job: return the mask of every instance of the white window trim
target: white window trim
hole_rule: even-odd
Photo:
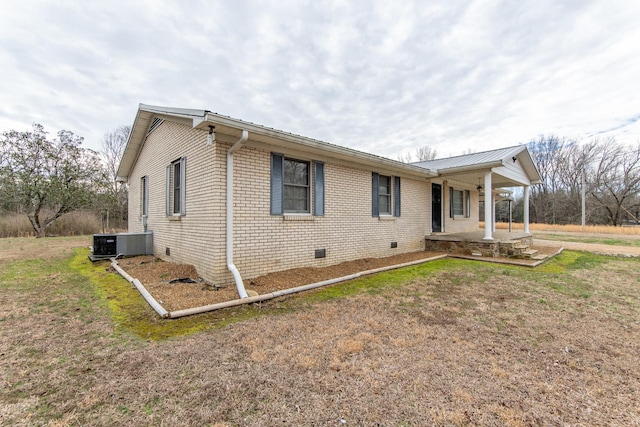
[[[186,157],[183,157],[171,162],[166,169],[166,195],[166,217],[180,217],[186,215]],[[179,204],[176,210],[176,198],[175,173],[177,164],[179,167],[179,171],[180,175],[179,180],[180,186],[177,188],[179,197]]]
[[[283,205],[283,215],[294,216],[301,216],[312,215],[312,185],[313,181],[312,176],[312,168],[313,162],[309,160],[298,159],[284,156],[283,161],[283,192],[286,192],[286,186],[306,188],[307,211],[289,211],[285,209],[286,201]],[[284,165],[287,161],[292,162],[303,163],[307,165],[307,184],[306,186],[294,184],[287,184],[286,179],[286,173],[284,173]]]
[[[394,181],[393,176],[389,175],[385,175],[379,174],[378,177],[378,188],[380,189],[380,179],[384,178],[388,179],[388,183],[387,187],[389,192],[383,195],[378,189],[378,207],[379,217],[389,217],[393,218],[394,206],[393,204],[394,202],[393,185]],[[384,196],[388,198],[388,204],[389,212],[382,212],[381,209],[380,197]]]

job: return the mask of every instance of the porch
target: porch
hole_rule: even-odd
[[[545,257],[538,254],[537,250],[531,249],[533,242],[533,238],[531,234],[520,231],[514,231],[510,232],[502,230],[496,230],[493,234],[493,239],[489,240],[485,239],[485,230],[479,229],[476,231],[461,233],[437,233],[425,236],[425,250],[447,252],[458,255],[484,257],[504,257],[526,259],[544,259]]]

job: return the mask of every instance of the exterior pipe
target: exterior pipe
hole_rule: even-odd
[[[226,200],[226,253],[227,267],[234,277],[239,296],[242,300],[249,297],[245,289],[242,278],[238,270],[233,261],[233,173],[233,154],[248,140],[248,131],[243,129],[241,137],[227,152]]]
[[[390,270],[414,265],[430,261],[447,257],[447,255],[443,254],[425,259],[408,262],[401,264],[373,269],[345,276],[283,290],[276,291],[266,294],[238,299],[204,306],[170,312],[167,316],[172,319],[216,310],[240,305],[264,301],[282,296],[313,289],[353,279],[368,275]]]
[[[112,266],[119,274],[129,282],[133,284],[147,302],[157,313],[161,318],[165,318],[170,317],[170,313],[161,306],[155,299],[146,289],[138,279],[134,279],[119,266],[115,258],[111,258]]]

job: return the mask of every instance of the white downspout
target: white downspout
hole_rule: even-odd
[[[493,228],[492,207],[493,202],[492,181],[492,172],[490,171],[485,174],[484,178],[485,200],[485,215],[484,240],[493,240],[492,233]]]
[[[241,276],[233,261],[233,177],[233,154],[248,140],[248,131],[243,129],[241,137],[227,152],[226,200],[226,250],[227,268],[232,274],[236,283],[239,296],[241,299],[248,298]]]

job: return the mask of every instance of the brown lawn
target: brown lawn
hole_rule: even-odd
[[[147,341],[118,330],[102,300],[67,266],[62,256],[70,252],[57,246],[54,253],[38,252],[29,257],[29,240],[20,240],[25,258],[38,258],[28,262],[3,262],[0,268],[0,421],[4,425],[62,425],[373,426],[421,426],[640,425],[640,378],[637,359],[640,352],[640,264],[638,260],[595,256],[569,251],[537,270],[460,260],[446,260],[365,279],[359,293],[330,299],[331,290],[306,293],[252,307],[259,316],[211,330],[161,341]],[[86,246],[84,240],[67,240],[68,245]],[[209,316],[203,315],[195,318],[207,323]]]

